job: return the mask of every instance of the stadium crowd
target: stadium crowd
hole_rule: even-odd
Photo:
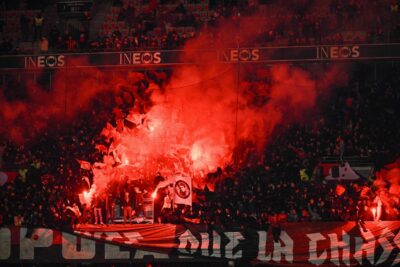
[[[118,7],[118,13],[113,27],[99,30],[98,34],[90,34],[91,24],[94,18],[89,11],[83,12],[78,25],[72,29],[68,27],[61,27],[62,16],[56,17],[52,21],[40,12],[31,17],[22,13],[19,22],[19,37],[15,41],[4,31],[6,20],[0,20],[0,31],[1,37],[0,52],[5,53],[21,53],[28,48],[21,48],[20,43],[31,41],[33,47],[37,47],[36,51],[43,53],[52,52],[109,51],[159,49],[179,49],[189,40],[197,36],[206,36],[209,41],[208,46],[218,45],[221,40],[231,39],[231,32],[217,33],[213,30],[225,20],[240,25],[240,19],[247,16],[257,18],[257,23],[263,25],[257,34],[256,43],[261,46],[278,45],[337,44],[346,42],[355,43],[396,42],[400,38],[399,9],[397,0],[389,1],[360,1],[334,0],[321,2],[327,5],[321,14],[321,8],[316,1],[309,0],[305,1],[299,0],[289,4],[284,1],[266,1],[266,4],[261,1],[208,1],[206,8],[207,16],[200,16],[190,9],[185,1],[151,1],[143,8],[139,9],[130,1],[115,1],[114,5]],[[246,31],[236,27],[242,36],[242,45],[246,45]],[[121,32],[120,22],[127,26],[128,31]],[[13,5],[8,8],[19,8]],[[42,10],[47,5],[41,5]],[[182,32],[178,29],[187,29]],[[275,11],[270,14],[271,9]]]
[[[350,183],[341,183],[342,193],[337,192],[337,182],[328,182],[324,180],[319,162],[326,155],[336,156],[338,161],[344,156],[364,156],[372,158],[384,151],[399,151],[399,144],[394,137],[398,136],[400,94],[396,87],[399,83],[400,69],[398,64],[385,65],[380,78],[376,80],[372,74],[374,70],[368,65],[360,65],[349,83],[335,90],[327,102],[322,104],[323,110],[313,120],[312,127],[308,124],[298,124],[284,125],[276,131],[275,137],[269,144],[264,158],[255,161],[245,156],[240,168],[225,166],[214,173],[209,173],[206,187],[194,189],[195,196],[192,208],[167,206],[161,209],[158,222],[178,222],[260,227],[284,221],[335,221],[355,220],[360,217],[360,192],[371,185],[371,180],[365,179]],[[136,101],[122,96],[109,93],[96,98],[88,110],[67,125],[56,122],[48,129],[21,145],[5,139],[0,148],[0,169],[18,169],[15,180],[0,186],[0,220],[2,224],[58,227],[78,223],[106,223],[115,215],[109,215],[115,206],[122,206],[126,187],[134,195],[153,191],[156,185],[151,178],[130,184],[124,182],[112,185],[109,196],[93,201],[94,205],[102,210],[103,220],[95,220],[92,207],[81,204],[78,193],[89,189],[85,176],[91,181],[93,175],[90,170],[84,168],[75,160],[83,158],[92,163],[101,161],[104,153],[96,148],[96,144],[108,145],[101,132],[107,121],[116,125],[117,115],[115,105],[125,116]],[[136,197],[132,204],[137,216],[142,212],[142,200]],[[155,79],[151,71],[146,71],[142,85],[149,86],[148,80]],[[369,189],[370,201],[374,199],[374,187]],[[163,189],[160,197],[166,197],[168,190]],[[364,219],[372,219],[368,212]],[[383,219],[394,219],[385,214]]]

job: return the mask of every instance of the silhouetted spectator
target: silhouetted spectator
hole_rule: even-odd
[[[41,39],[42,37],[42,33],[43,29],[44,21],[45,20],[40,11],[33,19],[34,36],[33,40],[36,41]]]
[[[30,27],[31,23],[30,20],[27,15],[23,13],[22,15],[21,13],[20,20],[21,38],[21,40],[25,42],[28,41],[29,41],[30,33]]]

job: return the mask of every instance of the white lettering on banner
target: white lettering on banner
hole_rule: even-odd
[[[259,61],[260,57],[259,53],[261,53],[259,49],[234,49],[230,50],[228,55],[223,51],[220,52],[220,59],[224,61],[234,62],[239,61]]]
[[[207,233],[200,233],[201,237],[201,245],[200,247],[201,251],[201,255],[208,256],[209,256],[209,234]]]
[[[377,241],[383,249],[383,253],[380,256],[376,263],[376,265],[378,265],[384,262],[386,262],[392,252],[395,247],[390,243],[390,240],[388,240],[388,236],[390,238],[394,237],[394,234],[391,232],[385,229],[384,228],[383,232],[377,240]]]
[[[160,64],[162,60],[161,57],[161,53],[159,52],[126,52],[124,53],[120,53],[119,56],[119,65],[127,65],[146,64]]]
[[[274,246],[272,256],[272,260],[276,262],[280,262],[283,254],[287,262],[293,262],[293,253],[294,243],[286,231],[281,231],[280,238],[279,242],[274,242]],[[259,237],[259,249],[257,259],[261,261],[271,261],[271,254],[266,255],[267,232],[263,231],[258,231]]]
[[[57,67],[64,67],[65,65],[65,56],[63,55],[50,55],[46,56],[33,56],[25,57],[24,60],[24,67],[27,68],[41,68],[50,67],[48,68]]]
[[[351,266],[355,264],[394,266],[400,264],[400,233],[397,228],[395,232],[390,231],[386,224],[373,223],[373,227],[379,225],[379,230],[359,230],[362,237],[349,235],[346,231],[329,229],[330,231],[312,233],[302,232],[297,243],[300,254],[294,255],[294,241],[286,231],[282,231],[278,242],[273,242],[266,231],[258,231],[259,240],[257,260],[271,264],[279,264],[285,262],[291,263],[295,262],[305,265],[320,265]],[[46,249],[51,247],[51,252],[59,252],[58,256],[52,254],[55,261],[64,260],[86,260],[91,261],[144,259],[148,257],[156,259],[167,259],[171,257],[168,252],[158,251],[157,247],[144,247],[140,244],[141,249],[135,249],[142,240],[143,245],[150,244],[137,232],[77,232],[73,235],[49,229],[39,228],[34,230],[31,238],[26,238],[27,228],[0,228],[0,265],[6,263],[10,260],[40,261],[46,258]],[[187,228],[178,238],[179,244],[172,245],[170,250],[177,250],[187,255],[179,255],[179,259],[188,258],[194,259],[199,256],[214,257],[221,258],[221,247],[226,243],[224,257],[228,259],[237,259],[243,257],[245,248],[241,246],[241,242],[244,238],[241,232],[225,232],[226,239],[221,238],[220,234],[215,231],[209,232],[192,232]],[[54,244],[55,240],[54,236],[61,237],[61,243]],[[255,239],[249,239],[245,247],[248,248]],[[97,251],[97,245],[104,245],[104,255],[102,249]],[[13,237],[14,229],[19,230],[19,236]],[[118,246],[123,244],[134,245],[130,248]],[[17,237],[17,244],[11,243]],[[91,238],[100,239],[99,243]],[[157,234],[154,238],[160,237]],[[398,227],[397,223],[393,227]]]
[[[280,237],[278,242],[274,242],[274,246],[273,261],[278,262],[282,261],[281,260],[281,255],[284,255],[287,262],[293,262],[293,249],[294,243],[293,241],[287,233],[286,231],[281,231]]]
[[[201,252],[203,256],[217,257],[221,257],[221,251],[220,247],[221,239],[220,235],[215,231],[212,232],[213,236],[212,252],[213,253],[209,254],[209,248],[210,234],[208,233],[200,233],[201,237]]]
[[[257,259],[261,261],[269,261],[271,260],[271,256],[270,254],[266,255],[267,234],[267,232],[265,231],[258,231],[259,239],[258,250],[258,254]]]
[[[120,249],[121,247],[119,246],[106,243],[105,246],[105,259],[129,259],[130,257],[130,252],[128,251],[121,251]],[[106,232],[99,236],[104,236],[104,239],[108,241],[112,242],[116,239],[123,239],[123,238],[119,232]]]
[[[357,45],[353,46],[334,46],[320,47],[316,47],[317,56],[315,57],[318,59],[331,59],[352,58],[359,58],[360,56],[359,48],[361,48]]]
[[[178,251],[184,253],[188,253],[189,250],[189,254],[194,254],[198,248],[199,246],[199,242],[196,237],[194,237],[190,230],[186,230],[184,233],[179,236],[179,242]]]
[[[213,251],[210,255],[210,256],[215,257],[221,257],[221,238],[219,234],[215,231],[213,231],[213,242],[212,251]]]
[[[121,251],[120,248],[121,248],[120,246],[111,244],[105,243],[105,254],[104,258],[107,259],[129,259],[130,257],[130,252],[128,251]]]
[[[169,259],[169,255],[164,253],[160,253],[147,251],[137,249],[135,253],[134,259],[143,259],[144,257],[151,256],[155,259]]]
[[[400,247],[400,232],[398,232],[396,236],[393,238],[393,242],[399,249]],[[399,263],[400,261],[400,253],[398,253],[395,259],[392,264],[392,266],[393,266]]]
[[[244,238],[240,232],[225,232],[224,234],[227,236],[230,241],[229,242],[225,247],[225,257],[229,259],[234,259],[241,258],[242,256],[242,250],[239,250],[235,253],[233,253],[233,249],[239,245],[239,241],[244,240]]]
[[[95,245],[95,241],[90,239],[84,238],[79,237],[81,240],[80,245],[80,249],[78,252],[77,244],[78,238],[77,236],[63,232],[62,235],[62,254],[65,260],[66,259],[90,259],[94,258],[96,252]]]
[[[311,234],[307,234],[307,236],[310,240],[309,245],[309,262],[315,265],[320,265],[326,260],[327,254],[326,250],[323,250],[323,251],[318,257],[317,253],[317,249],[318,245],[317,246],[318,241],[326,240],[326,238],[320,233],[313,233]]]
[[[342,250],[342,261],[348,266],[350,266],[350,237],[344,230],[342,233],[342,241],[338,240],[337,234],[333,233],[334,234],[328,234],[328,235],[330,239],[330,252],[331,250],[330,261],[333,263],[338,266],[340,266],[340,262],[339,249],[340,247]]]
[[[34,249],[38,247],[49,247],[52,245],[53,241],[53,231],[49,229],[41,228],[34,229],[31,238],[25,237],[27,232],[27,228],[21,228],[20,231],[20,259],[27,260],[33,260],[34,258]]]
[[[357,260],[359,264],[363,264],[363,258],[366,256],[367,259],[371,265],[374,265],[374,257],[376,244],[376,240],[373,234],[368,230],[364,231],[361,231],[363,237],[366,242],[363,242],[363,239],[360,237],[355,237],[355,252],[352,256]]]
[[[8,259],[11,255],[11,231],[7,228],[0,228],[0,259],[3,260]]]

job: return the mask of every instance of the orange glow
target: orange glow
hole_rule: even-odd
[[[202,150],[200,146],[196,144],[194,144],[191,149],[191,159],[194,161],[199,160],[197,159],[201,158],[202,154]]]
[[[377,208],[371,208],[371,211],[374,216],[375,216],[377,210],[375,209]]]
[[[91,189],[88,191],[84,191],[80,194],[78,195],[80,200],[81,204],[87,204],[85,205],[90,206],[94,195],[96,191],[96,187],[94,184]]]

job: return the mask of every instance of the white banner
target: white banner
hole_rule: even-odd
[[[352,169],[348,162],[347,162],[342,166],[340,165],[336,167],[336,166],[330,168],[329,173],[330,174],[326,177],[324,178],[327,180],[357,180],[360,178],[358,174]],[[334,168],[337,168],[335,171]]]
[[[174,190],[174,203],[177,204],[182,204],[192,206],[192,188],[191,177],[182,175],[178,173],[175,177]]]

